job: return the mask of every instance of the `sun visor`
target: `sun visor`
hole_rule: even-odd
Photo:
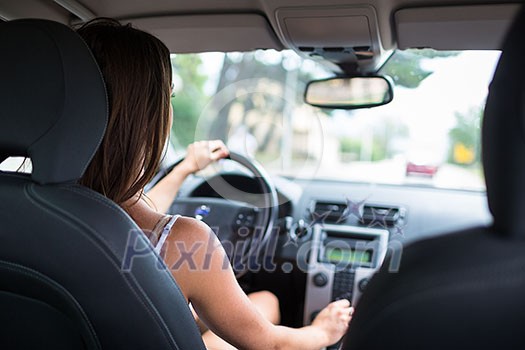
[[[220,15],[190,15],[141,18],[131,20],[134,26],[152,33],[164,42],[173,53],[190,53],[218,51],[222,52],[235,51],[249,51],[260,48],[281,50],[283,47],[265,17],[257,14],[224,14]]]
[[[402,49],[413,48],[433,48],[439,50],[483,50],[500,49],[504,36],[519,8],[517,4],[504,4],[498,5],[454,6],[415,8],[399,9],[395,14],[395,23],[397,34],[398,47]]]
[[[341,7],[333,6],[310,8],[281,8],[276,11],[276,17],[279,27],[279,34],[286,46],[291,48],[300,54],[311,59],[327,60],[337,64],[355,64],[363,68],[375,66],[383,51],[383,47],[381,43],[375,9],[370,6],[364,5],[360,6],[347,6]]]

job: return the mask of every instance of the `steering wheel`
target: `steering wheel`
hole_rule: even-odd
[[[250,270],[257,269],[259,263],[258,254],[271,237],[273,227],[277,219],[278,213],[278,202],[276,190],[269,176],[259,163],[235,152],[231,152],[229,156],[225,158],[240,164],[252,174],[258,185],[260,192],[246,192],[235,187],[219,174],[206,180],[216,196],[212,197],[192,197],[175,199],[170,208],[170,212],[195,218],[203,221],[211,227],[222,244],[229,258],[237,277],[240,277]],[[165,176],[184,159],[184,157],[166,169],[159,171],[150,184],[150,188]]]

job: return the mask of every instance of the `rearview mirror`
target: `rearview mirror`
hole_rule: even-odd
[[[361,76],[357,77],[338,77],[322,80],[312,81],[306,86],[305,97],[305,102],[311,105],[323,108],[342,109],[353,109],[374,107],[386,104],[392,101],[393,97],[393,90],[390,80],[382,76]]]

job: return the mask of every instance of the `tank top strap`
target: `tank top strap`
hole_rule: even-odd
[[[154,251],[158,254],[160,254],[160,252],[167,238],[170,233],[172,228],[176,221],[180,216],[181,215],[173,215],[169,220],[165,226],[163,228],[159,238],[156,245],[155,246]]]

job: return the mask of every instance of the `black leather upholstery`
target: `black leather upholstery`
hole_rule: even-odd
[[[523,8],[521,14],[517,19],[507,37],[496,73],[492,82],[485,112],[482,140],[483,144],[483,158],[489,206],[494,218],[494,227],[498,234],[509,236],[519,239],[525,239],[525,131],[525,43],[524,39],[525,29],[525,17]]]
[[[403,253],[398,274],[389,272],[389,260],[385,263],[381,270],[370,282],[360,301],[344,342],[343,349],[525,349],[525,334],[522,329],[525,322],[525,215],[525,127],[525,42],[522,37],[525,32],[525,7],[509,32],[490,91],[485,112],[483,128],[483,151],[489,204],[494,218],[494,225],[490,227],[479,227],[416,243],[406,248]]]
[[[27,21],[21,20],[0,24],[0,37],[2,50],[0,70],[0,103],[2,115],[0,133],[0,161],[7,156],[29,156],[34,166],[32,177],[34,181],[42,184],[67,182],[80,178],[102,139],[107,119],[107,100],[102,76],[85,43],[58,24],[35,20]]]
[[[30,156],[34,167],[32,175],[0,172],[0,343],[2,348],[17,349],[205,349],[186,301],[172,277],[133,221],[116,205],[102,196],[75,183],[88,164],[99,143],[105,128],[107,113],[106,93],[98,68],[87,47],[79,36],[64,25],[44,20],[22,20],[0,24],[0,77],[0,154]]]

